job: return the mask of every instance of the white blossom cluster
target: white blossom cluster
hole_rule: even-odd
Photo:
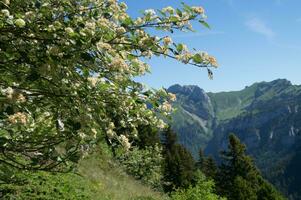
[[[138,127],[142,125],[149,125],[162,129],[166,127],[164,121],[158,118],[156,112],[160,112],[165,116],[169,115],[173,110],[171,103],[176,100],[176,96],[168,93],[164,90],[148,90],[133,79],[150,71],[149,65],[145,62],[145,58],[149,59],[155,56],[163,56],[178,60],[184,63],[208,68],[218,66],[216,59],[206,53],[191,52],[185,44],[176,44],[170,36],[157,37],[147,30],[154,28],[158,30],[173,32],[175,30],[187,31],[192,30],[191,20],[196,20],[205,23],[205,10],[201,7],[190,7],[184,4],[182,9],[175,9],[171,7],[164,8],[157,12],[152,9],[145,10],[141,17],[133,18],[127,14],[127,4],[114,0],[80,0],[75,3],[68,1],[56,1],[40,0],[14,1],[2,0],[0,16],[1,43],[6,44],[0,47],[0,66],[4,73],[0,76],[1,90],[0,124],[5,126],[6,132],[14,132],[15,138],[10,139],[12,146],[24,145],[24,149],[29,138],[37,146],[53,140],[57,143],[66,146],[55,148],[50,145],[45,145],[45,151],[62,160],[61,152],[69,152],[80,145],[84,150],[88,146],[94,144],[98,137],[105,135],[112,143],[116,142],[120,144],[128,151],[131,147],[132,140],[139,137]],[[57,153],[56,149],[66,149]],[[63,138],[68,141],[58,141]]]

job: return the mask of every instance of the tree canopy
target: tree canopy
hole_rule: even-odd
[[[216,179],[217,187],[217,193],[226,197],[230,200],[235,200],[239,199],[244,200],[255,200],[259,199],[270,200],[284,200],[283,196],[269,183],[262,177],[259,171],[256,167],[251,157],[246,154],[246,146],[240,142],[239,138],[237,138],[233,133],[229,137],[229,141],[228,150],[221,152],[222,163],[219,169]]]
[[[156,11],[151,9],[147,10],[139,17],[133,18],[127,14],[127,4],[113,0],[76,0],[72,1],[64,0],[1,0],[0,5],[0,92],[0,163],[21,169],[34,169],[51,170],[77,160],[91,149],[99,139],[105,139],[111,146],[122,145],[125,150],[131,149],[131,141],[137,137],[137,127],[148,125],[160,128],[165,127],[165,123],[156,117],[155,113],[168,114],[172,109],[169,103],[176,98],[164,90],[148,90],[140,83],[136,82],[133,78],[149,72],[150,68],[144,61],[155,56],[163,56],[178,60],[183,63],[206,68],[210,77],[212,76],[211,67],[217,67],[216,59],[204,52],[190,51],[185,44],[175,44],[169,36],[161,37],[150,34],[148,30],[153,29],[169,32],[176,30],[185,31],[191,31],[192,27],[190,22],[194,20],[207,27],[205,12],[203,8],[185,5],[180,9],[168,7]]]

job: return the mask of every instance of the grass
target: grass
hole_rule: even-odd
[[[168,198],[161,193],[157,192],[126,174],[120,166],[113,160],[109,150],[105,145],[100,145],[97,152],[81,160],[78,167],[78,175],[74,173],[61,173],[39,172],[14,172],[14,177],[18,177],[18,182],[7,184],[0,184],[0,199],[15,200],[39,199],[48,200],[102,200],[167,200]],[[8,173],[6,169],[2,169],[0,165],[0,181],[1,179],[1,175]]]
[[[112,161],[111,157],[108,152],[102,151],[106,148],[101,148],[102,152],[100,152],[82,160],[79,167],[79,173],[88,180],[92,182],[97,188],[97,193],[102,195],[94,198],[97,200],[146,200],[169,199],[161,193],[157,192],[153,190],[149,187],[136,180],[125,173],[122,168],[120,168],[116,162]]]

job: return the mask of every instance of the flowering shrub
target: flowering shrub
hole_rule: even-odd
[[[145,149],[141,149],[135,148],[133,150],[126,154],[122,155],[119,159],[122,164],[125,168],[128,173],[132,175],[136,178],[143,181],[148,184],[157,189],[162,189],[163,167],[162,169],[163,164],[163,160],[162,151],[158,146],[153,146],[155,147],[146,147]]]
[[[214,187],[215,185],[213,181],[211,180],[207,180],[205,176],[201,173],[197,172],[197,182],[195,186],[191,186],[187,189],[178,190],[172,193],[171,195],[171,199],[174,200],[194,200],[198,199],[207,200],[226,200],[226,198],[221,197],[214,193]]]
[[[21,169],[38,169],[49,170],[54,169],[62,163],[66,164],[70,161],[75,161],[92,147],[99,138],[105,138],[108,144],[122,144],[125,150],[130,149],[131,140],[137,136],[137,126],[146,124],[162,128],[166,125],[155,116],[154,112],[161,112],[167,116],[172,110],[169,103],[176,98],[164,90],[147,90],[139,83],[135,82],[133,78],[149,72],[149,66],[141,59],[156,56],[163,56],[178,60],[186,64],[207,68],[210,78],[212,74],[210,67],[218,67],[215,58],[203,52],[191,52],[185,44],[175,44],[169,36],[160,38],[146,31],[153,28],[159,30],[172,32],[176,30],[192,30],[190,20],[196,20],[207,27],[204,8],[198,7],[190,7],[184,4],[182,9],[176,9],[169,7],[156,11],[151,9],[147,10],[139,18],[132,18],[126,13],[127,8],[126,4],[115,0],[78,0],[74,1],[62,0],[0,0],[0,6],[0,106],[0,162]],[[150,109],[145,105],[152,105]]]

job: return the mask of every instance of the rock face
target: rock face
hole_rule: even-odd
[[[178,134],[179,141],[191,151],[194,156],[198,155],[198,152],[201,147],[206,145],[212,137],[212,132],[211,128],[214,116],[213,108],[209,96],[200,88],[196,86],[186,86],[174,85],[169,88],[168,91],[177,95],[177,100],[174,106],[176,107],[177,111],[173,115],[173,121],[172,126]]]
[[[301,179],[301,175],[290,173],[287,169],[295,169],[294,165],[300,161],[301,137],[301,86],[292,85],[290,82],[284,79],[280,79],[270,82],[266,82],[256,83],[240,91],[230,92],[210,93],[206,93],[201,89],[196,86],[185,86],[175,85],[169,88],[169,92],[175,93],[178,96],[174,106],[178,109],[174,115],[173,128],[178,132],[180,141],[183,144],[196,156],[199,148],[205,149],[205,153],[210,154],[218,159],[219,152],[227,147],[227,138],[230,133],[236,134],[247,146],[248,153],[254,157],[258,167],[260,168],[264,175],[284,192],[291,195],[291,199],[298,199],[301,195],[301,191],[292,189],[297,182]]]
[[[208,120],[212,118],[213,112],[213,111],[210,99],[208,95],[207,95],[205,91],[197,86],[186,86],[174,85],[169,88],[168,91],[177,95],[177,98],[181,100],[184,103],[180,105],[186,110],[191,113],[193,113],[199,117],[203,119]]]

